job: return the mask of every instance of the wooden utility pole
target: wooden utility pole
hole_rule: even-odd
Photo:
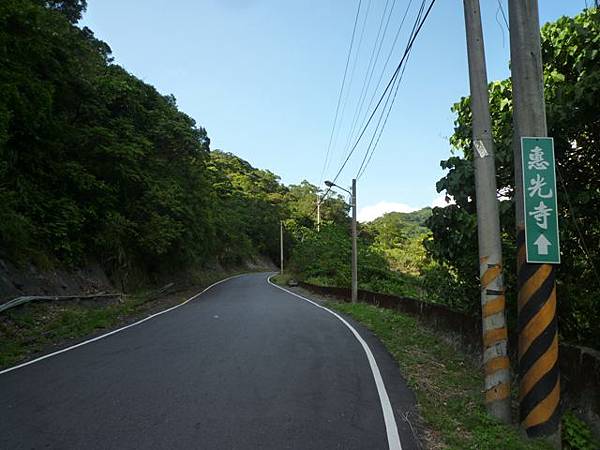
[[[352,210],[352,261],[351,266],[352,276],[352,280],[351,299],[352,303],[357,303],[358,282],[357,277],[358,277],[357,266],[357,207],[356,184],[356,179],[353,179],[352,182],[351,194]]]
[[[556,312],[555,266],[548,264],[526,263],[525,234],[525,225],[521,152],[521,137],[547,137],[547,129],[545,109],[538,6],[537,0],[509,0],[510,41],[514,131],[513,142],[515,173],[515,194],[517,237],[518,307],[520,402],[520,422],[529,437],[545,436],[556,445],[560,447],[559,420],[560,381],[558,365],[558,340]]]
[[[496,182],[494,147],[489,106],[488,87],[479,0],[464,0],[464,12],[466,29],[472,116],[472,132],[475,174],[481,295],[483,343],[483,359],[485,374],[485,403],[489,413],[504,423],[511,423],[510,392],[510,363],[507,353],[507,332],[505,312],[505,291],[502,272],[502,253]]]

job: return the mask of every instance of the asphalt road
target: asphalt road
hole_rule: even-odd
[[[384,449],[389,448],[382,406],[373,373],[364,349],[348,327],[333,315],[322,309],[268,284],[266,274],[251,274],[231,279],[215,286],[197,298],[181,307],[100,340],[0,375],[0,449],[138,449]],[[403,449],[417,448],[409,422],[414,406],[413,396],[405,385],[393,360],[383,347],[368,331],[350,321],[366,342],[374,355],[390,400]]]

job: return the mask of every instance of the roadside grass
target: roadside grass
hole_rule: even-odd
[[[426,424],[425,445],[429,448],[470,449],[484,450],[509,449],[535,450],[553,448],[542,440],[529,440],[523,437],[515,427],[501,424],[487,414],[483,403],[481,370],[463,354],[437,336],[412,317],[370,305],[327,302],[327,306],[352,317],[366,326],[378,336],[398,363],[404,376],[416,395],[419,409]]]
[[[4,368],[17,363],[53,345],[85,336],[97,330],[109,328],[118,324],[126,317],[138,310],[144,302],[142,297],[129,297],[122,303],[107,305],[95,305],[76,303],[39,303],[27,304],[4,312],[0,318],[0,368]]]
[[[373,280],[366,283],[359,283],[359,289],[363,289],[369,291],[417,299],[427,301],[428,297],[427,291],[423,287],[423,282],[422,278],[416,275],[402,272],[390,271],[390,275],[388,279],[383,279]]]
[[[121,302],[106,303],[99,301],[68,301],[32,303],[19,306],[0,313],[0,369],[10,367],[44,351],[49,352],[55,350],[68,343],[72,343],[94,334],[113,329],[180,303],[193,294],[221,279],[250,271],[249,270],[226,272],[219,271],[199,272],[193,274],[193,287],[178,293],[161,295],[158,299],[151,291],[140,291],[124,297]]]
[[[287,272],[283,272],[285,273],[279,273],[275,275],[274,275],[270,278],[272,282],[281,286],[287,286],[289,281],[293,279],[295,280],[298,279],[294,277],[294,275]]]
[[[372,280],[368,282],[359,282],[358,288],[363,290],[417,299],[424,301],[431,302],[427,290],[423,287],[424,282],[422,278],[416,275],[389,271],[389,278],[381,278]],[[305,277],[299,273],[284,272],[273,277],[273,281],[282,285],[287,285],[288,279],[302,280],[309,284],[325,287],[340,287],[340,285],[334,277],[322,276],[317,276]],[[275,280],[283,280],[281,283]],[[344,287],[350,287],[349,285]]]

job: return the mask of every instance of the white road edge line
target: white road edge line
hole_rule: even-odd
[[[43,360],[60,354],[99,340],[135,326],[180,307],[195,299],[218,284],[246,274],[238,274],[226,278],[216,282],[207,287],[203,290],[181,303],[167,309],[151,315],[131,324],[122,327],[102,335],[90,339],[68,347],[42,356],[26,362],[0,371],[0,375],[4,374]]]
[[[366,354],[378,392],[385,424],[387,435],[388,444],[390,450],[402,450],[399,434],[393,410],[377,363],[368,345],[356,330],[345,319],[335,312],[327,308],[322,306],[315,302],[271,282],[272,275],[267,278],[269,284],[310,303],[313,305],[326,311],[338,318],[345,326],[349,328],[352,333],[361,345]]]

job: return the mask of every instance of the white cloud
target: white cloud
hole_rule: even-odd
[[[417,210],[419,208],[414,208],[402,203],[381,201],[376,204],[363,207],[359,209],[357,216],[358,221],[363,222],[368,222],[389,212],[412,212]]]
[[[448,203],[445,198],[446,197],[446,193],[445,192],[436,197],[432,202],[431,207],[445,207],[451,204],[455,204],[455,203],[454,199],[450,196],[450,202]]]

